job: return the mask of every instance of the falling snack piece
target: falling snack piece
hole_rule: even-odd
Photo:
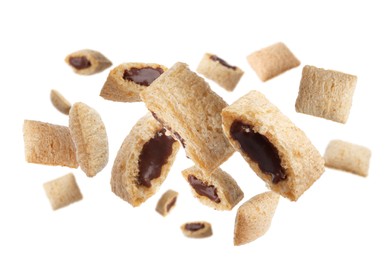
[[[297,112],[324,118],[330,120],[341,123],[346,123],[351,109],[353,96],[357,81],[357,77],[355,76],[336,71],[317,68],[313,66],[305,66],[302,71],[302,75],[298,97],[297,96],[295,107]]]
[[[260,79],[264,82],[286,71],[296,67],[300,65],[300,62],[293,54],[284,43],[279,42],[255,52],[249,55],[247,59],[250,65],[257,74]]]
[[[236,66],[233,66],[229,64],[224,60],[213,54],[206,53],[197,68],[197,72],[214,81],[222,87],[228,91],[233,91],[244,73],[241,69]]]
[[[68,127],[51,124],[37,121],[25,120],[23,128],[25,151],[25,158],[27,162],[32,163],[42,164],[56,166],[65,166],[73,168],[77,168],[79,165],[76,158],[76,149],[71,137],[70,132]]]
[[[371,151],[367,148],[362,146],[339,140],[332,140],[328,145],[324,156],[325,162],[325,166],[332,168],[341,170],[353,173],[364,177],[368,176],[369,164],[370,159],[371,155]]]
[[[166,178],[180,146],[179,142],[168,135],[166,130],[156,121],[149,112],[137,122],[123,142],[118,152],[112,169],[111,188],[115,194],[135,207],[140,205],[157,192],[160,186]]]
[[[175,207],[177,199],[178,194],[177,192],[172,190],[169,190],[165,192],[159,200],[156,207],[156,211],[163,216],[167,216],[174,207]]]
[[[77,161],[79,162],[81,169],[85,172],[88,177],[93,177],[105,167],[108,162],[109,154],[108,139],[104,123],[96,110],[81,102],[77,102],[71,108],[69,116],[69,127],[71,135],[76,147],[77,155]]]
[[[90,75],[101,72],[112,65],[111,61],[107,59],[104,55],[99,52],[93,50],[86,49],[77,51],[68,55],[65,59],[66,63],[71,66],[74,72],[81,75]]]
[[[298,128],[284,115],[280,112],[278,108],[269,102],[264,95],[256,91],[251,91],[242,97],[222,111],[224,133],[228,138],[234,148],[241,153],[241,154],[258,176],[264,180],[272,190],[289,199],[295,201],[321,176],[324,171],[324,161],[320,154],[305,135],[303,131]]]
[[[76,202],[82,199],[82,195],[78,186],[75,179],[74,175],[71,173],[56,179],[48,182],[43,185],[47,196],[51,204],[53,211],[63,207],[67,206],[72,203]]]
[[[121,102],[136,102],[141,101],[139,94],[141,91],[147,87],[164,72],[167,68],[163,66],[158,64],[144,63],[125,63],[118,66],[111,70],[103,87],[100,94],[104,99]]]
[[[189,70],[187,65],[183,63],[177,63],[155,80],[149,87],[142,91],[140,95],[142,99],[155,118],[180,141],[185,149],[187,155],[199,168],[210,173],[217,168],[232,155],[233,149],[226,138],[223,134],[221,125],[222,121],[220,114],[223,108],[227,105],[224,100],[211,90],[209,86],[204,79],[200,77],[195,73]]]
[[[241,201],[244,196],[242,191],[234,179],[228,174],[219,168],[212,173],[205,173],[201,170],[195,166],[182,171],[182,175],[190,185],[192,189],[193,194],[203,204],[218,210],[230,210]]]
[[[212,228],[210,223],[204,221],[201,221],[197,222],[189,222],[182,225],[181,228],[182,231],[185,236],[191,238],[204,238],[212,236]]]
[[[265,234],[268,230],[271,224],[279,199],[279,195],[271,191],[254,196],[249,200],[244,203],[238,208],[235,221],[234,236],[234,245],[237,246],[241,245],[246,244],[255,240]]]
[[[50,99],[53,105],[57,110],[66,115],[69,115],[69,113],[71,106],[70,102],[63,97],[58,91],[53,89],[50,93]]]

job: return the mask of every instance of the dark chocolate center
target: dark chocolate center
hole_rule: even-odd
[[[285,171],[281,165],[281,160],[275,147],[266,137],[260,134],[253,131],[251,126],[236,120],[232,124],[230,130],[230,134],[234,140],[238,141],[242,150],[252,161],[256,162],[261,170],[266,174],[271,175],[272,179],[272,182],[276,184],[281,181],[287,178]]]
[[[171,208],[175,205],[176,201],[177,198],[175,196],[167,205],[166,207],[167,211],[168,212],[169,212]]]
[[[91,62],[84,56],[80,56],[78,57],[70,57],[69,60],[70,65],[79,70],[89,68],[91,66]]]
[[[228,68],[235,70],[236,68],[236,66],[233,66],[229,64],[224,60],[215,55],[211,55],[210,58],[212,60],[218,62],[222,65]]]
[[[220,203],[221,201],[217,194],[217,190],[215,186],[206,184],[194,176],[193,175],[189,175],[188,177],[188,181],[190,184],[199,195],[208,197],[211,200],[217,203]]]
[[[144,86],[148,86],[157,78],[164,72],[161,68],[143,67],[145,68],[131,68],[127,70],[125,70],[123,75],[123,79],[130,81],[132,81],[140,85]]]
[[[188,223],[186,224],[185,225],[185,229],[189,231],[194,232],[204,228],[205,226],[204,224],[200,223]]]
[[[167,162],[169,157],[172,153],[172,146],[175,141],[172,137],[165,135],[165,128],[156,133],[154,137],[144,144],[141,153],[139,157],[139,169],[138,182],[139,184],[147,187],[151,187],[151,180],[155,179],[160,177],[162,168]]]

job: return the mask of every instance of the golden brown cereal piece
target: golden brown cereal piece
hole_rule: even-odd
[[[78,168],[78,163],[76,159],[76,149],[71,137],[70,132],[68,127],[50,124],[37,121],[25,120],[24,123],[23,130],[25,150],[25,158],[27,162],[40,164],[65,166],[73,168]]]
[[[70,66],[71,66],[74,72],[81,75],[90,75],[101,72],[112,65],[111,61],[107,59],[104,55],[99,52],[93,50],[87,49],[83,49],[70,54],[65,58],[65,62]]]
[[[175,207],[177,199],[178,194],[177,192],[172,190],[169,190],[165,192],[159,200],[156,207],[156,211],[162,215],[163,216],[165,216],[169,214],[171,210]]]
[[[370,149],[359,145],[354,144],[339,140],[332,140],[328,145],[324,156],[325,162],[325,166],[328,167],[345,171],[353,173],[364,177],[368,176],[369,164],[371,153]]]
[[[357,77],[355,76],[331,70],[326,70],[314,67],[315,66],[305,66],[303,69],[299,92],[295,106],[297,112],[303,113],[335,121],[341,123],[346,123],[350,112],[353,96],[357,81]]]
[[[72,203],[76,202],[82,199],[82,195],[78,186],[75,179],[74,175],[71,173],[56,179],[48,182],[43,185],[47,196],[51,204],[53,211],[63,207],[67,206]]]
[[[228,91],[233,91],[240,79],[244,73],[241,69],[236,66],[233,66],[229,64],[224,60],[213,54],[206,53],[197,68],[197,72],[214,81],[222,87]]]
[[[123,102],[136,102],[141,101],[139,93],[147,87],[158,77],[168,68],[158,64],[146,63],[125,63],[118,66],[111,70],[103,87],[101,91],[100,96],[108,100]]]
[[[255,52],[249,55],[247,59],[250,65],[257,74],[260,79],[264,82],[286,71],[299,66],[300,62],[293,54],[284,43],[279,42]]]
[[[265,234],[268,230],[271,224],[279,199],[279,195],[271,191],[254,196],[249,200],[244,203],[238,208],[235,221],[234,236],[234,245],[237,246],[241,245],[246,244],[255,240]]]
[[[123,142],[118,152],[112,169],[111,188],[115,194],[135,207],[140,205],[157,192],[159,188],[167,176],[171,166],[180,147],[179,142],[167,135],[166,131],[153,117],[149,112],[137,122]]]
[[[258,176],[264,180],[272,190],[289,199],[295,201],[321,176],[324,171],[324,161],[320,154],[305,135],[303,131],[298,128],[284,115],[280,112],[278,108],[268,101],[264,95],[256,91],[251,91],[239,99],[230,106],[226,107],[222,112],[224,132],[235,149],[241,153],[241,154]]]
[[[182,231],[185,236],[191,238],[204,238],[212,236],[212,228],[210,223],[204,221],[201,221],[197,222],[189,222],[182,225],[181,228]]]
[[[218,210],[230,210],[241,201],[244,196],[242,191],[234,179],[228,174],[219,168],[212,173],[207,173],[203,172],[195,166],[182,171],[182,175],[190,185],[193,193],[196,198],[203,204]]]
[[[108,162],[109,153],[108,148],[108,140],[105,126],[100,116],[97,111],[83,103],[77,102],[72,107],[69,114],[69,127],[71,135],[76,147],[77,155],[77,161],[79,162],[81,169],[85,172],[88,177],[93,177],[105,167]]]
[[[189,70],[187,65],[183,63],[177,63],[164,73],[152,83],[149,87],[142,91],[140,95],[147,107],[161,124],[172,133],[174,137],[180,140],[185,150],[188,157],[200,168],[207,172],[211,172],[230,157],[234,151],[227,139],[223,134],[221,125],[222,121],[220,114],[223,108],[227,105],[224,100],[211,90],[208,84],[200,77],[195,73]]]
[[[57,110],[66,115],[69,115],[69,113],[71,106],[70,102],[63,97],[58,91],[53,89],[50,93],[50,99],[53,105]]]

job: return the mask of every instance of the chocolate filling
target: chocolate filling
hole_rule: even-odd
[[[172,146],[175,141],[172,137],[165,135],[165,128],[156,133],[154,137],[144,144],[141,153],[139,157],[139,170],[138,181],[139,185],[142,185],[147,187],[151,187],[151,180],[155,179],[160,177],[162,168],[167,162],[169,157],[172,153]]]
[[[215,55],[211,55],[210,58],[212,60],[218,62],[222,65],[226,67],[231,69],[236,70],[237,67],[235,66],[233,66],[229,64],[224,60]]]
[[[281,181],[287,178],[285,171],[281,165],[281,160],[275,147],[266,137],[260,134],[253,131],[251,126],[236,120],[232,124],[230,130],[230,134],[234,140],[238,141],[242,150],[252,161],[256,162],[261,170],[266,174],[271,175],[273,184],[276,184]]]
[[[175,196],[167,205],[166,207],[167,211],[168,212],[169,212],[171,208],[175,205],[176,201],[177,198]]]
[[[186,224],[185,225],[185,229],[189,231],[194,232],[204,228],[205,226],[204,224],[200,223],[188,223]]]
[[[131,68],[127,70],[124,71],[123,75],[123,79],[125,80],[132,81],[140,85],[144,86],[148,86],[164,72],[161,68],[143,67],[145,68]]]
[[[175,139],[180,141],[181,145],[182,143],[183,148],[185,148],[185,141],[176,131],[174,132],[173,133],[172,129],[168,126],[159,118],[157,116],[154,112],[151,112],[153,117],[165,128],[172,133]]]
[[[194,176],[192,175],[188,175],[188,181],[193,188],[199,195],[204,196],[217,203],[220,203],[221,201],[217,194],[217,190],[215,186],[206,184]]]
[[[80,56],[78,57],[70,57],[69,60],[70,65],[74,67],[74,68],[79,70],[89,68],[91,66],[91,62],[84,56]]]

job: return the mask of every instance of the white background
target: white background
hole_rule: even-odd
[[[345,2],[341,1],[144,1],[108,1],[104,4],[94,1],[1,1],[0,6],[0,88],[1,124],[0,147],[2,167],[0,177],[0,259],[137,259],[141,258],[220,259],[226,258],[257,259],[389,259],[388,238],[390,233],[388,152],[389,140],[388,111],[390,43],[388,38],[390,19],[386,1]],[[236,207],[230,212],[219,212],[202,205],[193,197],[187,184],[181,174],[181,170],[192,165],[181,150],[167,179],[157,194],[137,209],[114,195],[110,189],[110,175],[112,164],[121,143],[134,124],[147,111],[143,103],[117,103],[104,100],[98,95],[110,70],[91,76],[81,76],[74,74],[64,61],[65,55],[83,48],[95,49],[107,56],[116,66],[123,62],[155,62],[169,67],[178,61],[186,62],[194,71],[205,52],[215,53],[230,63],[243,69],[245,74],[234,92],[228,93],[209,80],[211,87],[229,103],[253,89],[261,91],[303,130],[322,154],[331,139],[341,139],[369,147],[372,151],[369,178],[364,178],[344,172],[327,169],[321,178],[295,203],[281,198],[269,232],[254,242],[240,247],[233,247],[233,232]],[[48,95],[52,88],[57,89],[72,102],[82,101],[99,111],[107,129],[110,147],[110,160],[106,168],[94,178],[89,178],[79,169],[34,165],[25,162],[22,129],[23,119],[38,120],[63,125],[68,125],[67,118],[52,107]],[[294,106],[298,91],[302,67],[306,64],[341,71],[359,76],[348,123],[344,125],[318,118],[296,113]],[[302,65],[265,83],[261,82],[247,63],[246,56],[252,52],[279,41],[284,42],[300,60]],[[73,171],[84,197],[83,201],[53,212],[42,188],[43,183],[61,176]],[[266,190],[264,183],[256,176],[239,155],[235,155],[221,167],[234,177],[245,193],[244,201]],[[214,236],[201,240],[187,239],[178,228],[183,222],[203,219],[212,223]],[[170,187],[180,193],[176,208],[164,219],[153,210],[160,195]]]

